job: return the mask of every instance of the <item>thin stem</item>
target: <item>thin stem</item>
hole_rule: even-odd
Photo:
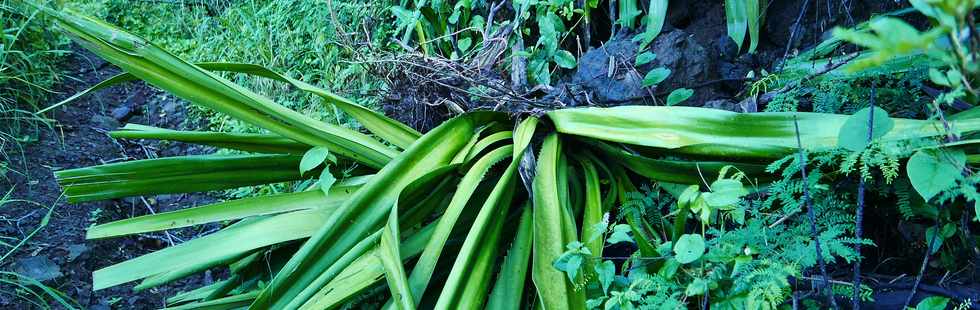
[[[861,242],[863,231],[863,221],[865,201],[865,181],[863,176],[859,176],[859,184],[857,198],[857,206],[855,220],[855,238],[858,242],[854,243],[854,250],[858,255],[853,267],[852,309],[860,309],[861,265],[862,261],[861,250]],[[876,91],[876,85],[872,84],[870,100],[869,118],[868,122],[867,139],[869,145],[873,137],[874,115]]]
[[[929,262],[929,259],[932,253],[932,250],[938,238],[937,237],[940,233],[940,222],[939,215],[942,213],[944,205],[940,204],[938,207],[937,218],[934,228],[933,234],[930,239],[921,263],[919,271],[914,281],[912,288],[903,305],[902,309],[908,308],[921,283],[925,270]]]
[[[806,169],[806,158],[805,151],[802,146],[798,121],[797,117],[794,115],[794,122],[795,130],[799,151],[799,160],[801,164],[801,174],[804,182],[803,191],[803,198],[806,206],[810,224],[811,236],[814,241],[816,253],[816,257],[823,281],[822,285],[817,287],[817,292],[819,293],[830,284],[825,262],[823,256],[815,221],[815,212],[812,205],[808,190],[809,184]],[[827,293],[827,298],[833,309],[839,309],[831,291]]]

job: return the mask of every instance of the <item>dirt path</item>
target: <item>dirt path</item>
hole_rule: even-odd
[[[5,193],[14,186],[13,198],[31,200],[38,204],[16,203],[0,206],[0,236],[22,239],[38,226],[50,206],[54,207],[50,222],[12,256],[0,263],[0,270],[16,272],[44,280],[45,284],[64,292],[84,307],[92,309],[141,309],[162,307],[165,298],[173,295],[181,287],[196,287],[211,279],[207,275],[186,280],[171,286],[131,294],[133,284],[92,292],[92,271],[192,238],[202,232],[190,230],[171,234],[152,234],[104,240],[85,240],[85,229],[91,225],[141,215],[197,205],[215,200],[205,195],[170,195],[141,198],[132,198],[71,205],[66,203],[54,178],[52,171],[128,160],[177,155],[207,153],[202,147],[141,141],[117,141],[106,134],[124,123],[135,123],[175,129],[184,127],[185,105],[172,97],[141,83],[132,83],[96,93],[48,115],[57,121],[54,127],[41,133],[38,142],[26,145],[23,153],[14,155],[8,180],[0,179],[0,193]],[[67,64],[69,78],[57,91],[59,100],[118,73],[118,69],[86,52],[77,52]],[[36,307],[18,296],[13,288],[0,286],[0,309],[30,309]]]

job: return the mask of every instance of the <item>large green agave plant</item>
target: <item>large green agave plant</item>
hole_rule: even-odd
[[[223,63],[191,64],[138,37],[91,18],[68,12],[47,10],[78,43],[126,71],[74,97],[125,81],[143,80],[192,103],[219,111],[266,130],[266,134],[178,131],[130,124],[111,134],[117,138],[170,140],[236,150],[235,155],[203,155],[141,160],[60,171],[56,175],[71,203],[131,196],[215,190],[320,177],[318,185],[292,193],[246,198],[122,220],[89,228],[87,238],[100,239],[219,222],[232,222],[220,231],[95,271],[93,278],[95,290],[140,280],[137,290],[155,287],[212,268],[229,268],[230,278],[169,298],[168,305],[175,308],[330,309],[365,295],[388,296],[386,308],[515,309],[538,305],[546,309],[584,309],[586,293],[552,265],[571,241],[587,241],[594,226],[635,187],[632,180],[643,177],[668,184],[700,184],[703,178],[732,165],[757,181],[773,178],[764,172],[766,163],[797,151],[797,134],[806,149],[835,149],[839,132],[849,116],[811,113],[737,113],[702,108],[637,106],[556,110],[520,119],[497,112],[473,112],[460,115],[424,134],[325,90],[254,65]],[[218,75],[214,71],[245,73],[274,79],[323,98],[356,119],[370,134],[328,124],[285,108]],[[880,140],[897,147],[909,139],[944,136],[943,127],[932,121],[896,119],[894,128]],[[629,219],[642,253],[666,242],[640,219]],[[955,120],[955,128],[965,133],[980,130],[980,119]],[[333,181],[343,165],[352,176]]]

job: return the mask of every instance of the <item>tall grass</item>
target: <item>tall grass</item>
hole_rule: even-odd
[[[389,46],[388,35],[394,28],[383,20],[390,17],[388,0],[356,1],[298,1],[276,0],[207,1],[199,5],[172,3],[109,0],[100,2],[103,10],[99,14],[108,21],[165,46],[171,47],[177,55],[194,62],[236,62],[260,64],[304,81],[335,92],[371,107],[377,107],[378,101],[376,94],[382,85],[378,79],[369,75],[364,64],[359,63],[376,51]],[[321,102],[318,97],[290,92],[288,86],[265,79],[242,75],[226,74],[226,78],[252,89],[302,113],[333,123],[354,127],[358,125]],[[192,121],[204,117],[215,129],[240,132],[254,132],[258,130],[238,121],[212,112],[198,109],[192,111]]]
[[[40,118],[34,114],[54,92],[51,88],[64,79],[59,65],[60,61],[69,53],[65,48],[69,42],[67,38],[46,30],[52,26],[47,16],[14,1],[2,0],[0,4],[0,79],[0,181],[7,181],[7,172],[18,170],[10,164],[12,156],[23,156],[22,147],[24,143],[35,141],[39,132],[47,123],[45,119]]]

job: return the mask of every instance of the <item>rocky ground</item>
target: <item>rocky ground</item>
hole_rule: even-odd
[[[0,207],[0,233],[6,241],[23,239],[38,226],[50,207],[54,209],[48,224],[15,253],[0,263],[0,269],[19,273],[37,279],[76,300],[81,306],[91,309],[141,309],[162,307],[164,299],[184,288],[196,287],[210,281],[209,277],[192,277],[173,286],[136,293],[131,292],[132,284],[92,292],[92,271],[195,237],[203,232],[191,230],[104,240],[85,240],[85,229],[91,225],[151,213],[199,205],[215,199],[203,194],[144,197],[67,205],[52,171],[137,159],[208,152],[201,147],[178,144],[165,144],[149,141],[123,141],[110,138],[107,133],[129,122],[167,128],[185,128],[186,106],[176,99],[142,83],[131,83],[92,94],[47,115],[54,120],[51,127],[40,132],[37,142],[25,145],[22,153],[12,155],[11,172],[7,173],[8,180],[0,179],[0,192],[7,193],[13,186],[13,198],[28,200],[33,202],[16,202]],[[58,99],[67,97],[119,72],[114,66],[107,64],[93,55],[79,50],[67,61],[67,81],[58,88]],[[34,307],[13,288],[0,286],[0,309],[30,309]]]

